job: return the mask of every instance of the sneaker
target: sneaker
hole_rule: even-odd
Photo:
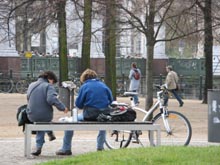
[[[179,107],[182,107],[184,103],[183,101],[182,103],[180,103]]]
[[[31,153],[31,154],[35,156],[39,156],[41,153],[41,148],[37,149]]]
[[[97,149],[97,151],[104,151],[104,149]]]
[[[52,141],[56,139],[56,138],[53,132],[50,132],[48,133],[49,141]]]
[[[58,150],[57,152],[56,150],[56,155],[61,155],[65,156],[72,155],[72,152],[69,150],[64,151],[62,150]]]

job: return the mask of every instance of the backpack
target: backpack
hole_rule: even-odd
[[[25,124],[28,124],[33,123],[28,119],[27,114],[27,104],[20,106],[17,111],[16,118],[18,122],[18,126],[23,126],[23,132],[25,129]]]
[[[140,78],[140,74],[138,70],[136,69],[134,69],[134,76],[135,80],[139,80]]]
[[[102,122],[110,121],[111,122],[125,122],[134,121],[136,118],[136,111],[130,108],[126,108],[128,109],[120,110],[121,109],[117,110],[116,110],[108,114],[102,114],[104,113],[100,114],[97,118],[97,121]]]

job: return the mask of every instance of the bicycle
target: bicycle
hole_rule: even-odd
[[[31,75],[29,74],[27,74],[27,78],[25,79],[20,80],[17,82],[15,88],[16,86],[16,90],[18,93],[25,94],[27,91],[29,85],[31,85],[29,84],[35,80],[29,76]]]
[[[126,80],[120,79],[118,80],[117,81],[117,85],[116,92],[117,96],[124,96],[124,92],[127,91],[127,84]]]
[[[125,103],[119,103],[118,106],[125,106],[133,108],[137,112],[143,113],[144,117],[143,117],[142,121],[149,121],[150,118],[152,118],[150,121],[154,124],[160,124],[161,128],[161,145],[180,145],[187,146],[190,142],[192,134],[192,130],[191,125],[188,119],[182,114],[176,111],[169,111],[167,103],[168,103],[169,93],[167,89],[163,86],[156,85],[155,87],[159,89],[157,92],[157,99],[149,111],[140,108],[135,105],[133,100],[133,96],[138,94],[135,92],[125,92],[124,94],[131,97],[131,104],[129,105]],[[111,149],[126,148],[130,143],[132,141],[143,146],[144,146],[143,141],[147,141],[146,137],[149,139],[149,133],[145,138],[140,138],[144,136],[143,135],[142,131],[138,130],[129,131],[123,130],[113,130],[115,131],[110,131],[106,133],[106,139],[105,143],[108,148]],[[153,113],[159,108],[159,112],[155,115]],[[153,145],[155,145],[157,141],[153,140]],[[152,136],[156,139],[156,133]]]
[[[7,77],[3,76],[3,73],[0,73],[0,93],[9,93],[13,90],[14,84],[13,80]]]
[[[77,73],[75,73],[76,76],[71,75],[69,79],[71,80],[69,81],[72,81],[76,86],[76,88],[74,88],[74,93],[77,97],[79,90],[79,89],[81,85],[80,79],[77,75]]]

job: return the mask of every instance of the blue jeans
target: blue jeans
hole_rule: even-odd
[[[72,142],[72,138],[74,134],[74,131],[65,131],[64,134],[63,142],[62,151],[65,151],[70,150],[71,152]],[[106,137],[106,131],[102,130],[100,131],[99,132],[99,133],[97,137],[97,149],[104,149],[104,144]],[[83,115],[84,114],[78,114],[78,121],[82,121],[84,120]]]
[[[171,91],[172,93],[178,101],[180,105],[181,104],[183,103],[183,102],[181,98],[178,94],[175,89],[172,89]]]
[[[45,133],[49,133],[50,132],[51,134],[51,131],[37,131],[36,134],[36,149],[38,149],[42,148],[44,143],[45,143]]]
[[[139,103],[138,95],[134,95],[136,96],[133,96],[134,103],[137,104]],[[139,92],[136,90],[132,90],[132,92]]]

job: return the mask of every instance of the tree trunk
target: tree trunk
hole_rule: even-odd
[[[83,31],[82,48],[82,53],[81,64],[81,68],[80,69],[82,73],[85,69],[90,68],[90,52],[91,36],[91,25],[92,19],[91,21],[92,13],[92,1],[90,0],[84,0],[84,16],[83,27]]]
[[[146,88],[145,107],[148,111],[153,104],[153,66],[154,48],[155,43],[154,32],[154,28],[155,10],[155,2],[154,0],[150,0],[149,3],[149,16],[147,22],[148,20],[148,30],[145,34],[147,41],[147,52],[146,69]]]
[[[146,63],[146,89],[145,106],[146,110],[149,110],[150,108],[153,104],[153,75],[152,71],[153,73],[152,67],[153,69],[153,58],[154,48],[154,44],[150,45],[149,43],[147,46],[147,54],[148,52]]]
[[[213,55],[213,49],[212,51],[213,46],[213,42],[212,25],[212,13],[211,15],[212,7],[211,9],[212,0],[205,0],[205,7],[203,11],[204,11],[204,17],[205,37],[204,46],[205,64],[205,69],[206,67],[205,74],[205,81],[204,94],[203,103],[207,103],[207,97],[208,89],[212,89],[213,85],[213,71],[212,73],[213,65],[213,59],[212,61]]]
[[[67,51],[67,45],[66,28],[66,14],[65,10],[66,2],[65,0],[62,0],[57,3],[58,14],[57,12],[57,16],[58,20],[59,40],[59,72],[60,70],[59,74],[60,80],[59,78],[59,83],[61,86],[61,82],[64,81],[68,80],[68,68]]]
[[[112,91],[113,96],[116,101],[116,31],[115,12],[116,14],[115,0],[107,0],[106,3],[106,11],[105,38],[105,78],[105,82],[107,85]]]
[[[40,52],[43,53],[47,53],[46,50],[46,32],[44,28],[40,33]]]

